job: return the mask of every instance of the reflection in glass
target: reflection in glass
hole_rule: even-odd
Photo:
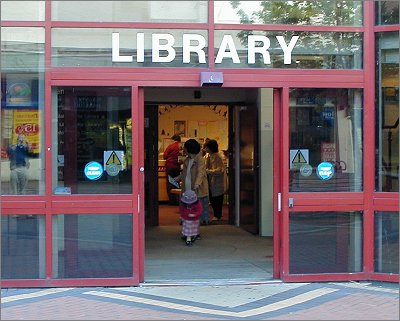
[[[207,46],[208,40],[207,31],[203,30],[175,29],[122,29],[100,28],[52,28],[52,66],[101,66],[124,67],[132,68],[139,67],[207,67],[206,61],[201,63],[201,60],[207,60],[207,56],[208,50]],[[190,61],[187,63],[183,61],[183,35],[194,35],[203,39],[199,40],[191,40],[191,46],[199,46],[202,53],[189,51]],[[113,33],[119,33],[119,55],[122,56],[132,57],[132,61],[126,62],[113,62],[112,49],[112,41]],[[166,37],[174,38],[169,43],[170,51],[162,49],[153,51],[153,40],[159,35],[161,35],[159,40],[154,40],[161,45],[166,45]],[[167,57],[167,62],[153,62],[153,54],[158,53],[161,58]],[[138,50],[143,46],[143,62],[138,61]],[[143,39],[137,40],[138,35],[143,34]]]
[[[361,272],[363,264],[363,218],[361,212],[315,212],[305,213],[291,212],[289,219],[289,274],[335,273],[348,273]]]
[[[386,33],[377,33],[376,37],[377,47],[377,57],[378,63],[376,69],[377,78],[376,83],[376,93],[377,97],[376,116],[377,120],[376,133],[376,143],[377,147],[376,164],[376,190],[383,192],[399,192],[399,75],[399,32],[388,32]]]
[[[375,1],[376,11],[376,24],[378,25],[382,25],[399,24],[399,11],[400,13],[399,6],[400,5],[399,1],[391,0],[385,1],[387,0],[381,0],[379,1]]]
[[[374,268],[375,272],[399,274],[399,212],[377,212],[375,215],[375,231],[374,254]]]
[[[206,23],[208,11],[207,1],[106,1],[56,1],[52,0],[52,21],[78,21],[101,22],[135,22],[190,23]]]
[[[53,216],[53,268],[54,278],[100,278],[123,277],[132,277],[132,215],[128,214],[78,214],[80,215],[71,214],[69,215],[59,215]]]
[[[22,1],[12,0],[13,1],[5,0],[0,1],[1,8],[0,12],[2,21],[10,20],[19,21],[44,21],[45,17],[45,0],[39,1],[25,1],[27,0]]]
[[[362,148],[363,136],[362,132],[363,124],[362,91],[358,89],[291,89],[290,94],[290,108],[289,112],[290,122],[290,192],[331,191],[363,191],[363,165]],[[319,165],[324,162],[329,162],[332,167],[332,175],[326,177],[321,177],[319,170]]]
[[[44,215],[24,215],[1,215],[1,279],[32,279],[45,278],[45,222]]]
[[[325,0],[301,1],[283,1],[272,0],[268,1],[215,1],[215,5],[214,14],[216,23],[236,24],[278,24],[301,25],[327,25],[331,26],[342,25],[362,25],[362,1]]]
[[[336,32],[308,32],[278,31],[224,30],[215,30],[215,46],[216,66],[226,68],[287,68],[310,69],[362,69],[362,34],[358,33]],[[291,50],[286,49],[286,53],[289,63],[285,62],[285,53],[282,45],[276,37],[283,37],[284,44],[284,48],[289,47],[292,41],[294,45]],[[249,35],[256,36],[260,36],[262,40],[257,39],[254,45],[250,44]],[[250,52],[250,48],[256,48],[255,52],[254,62],[249,62],[248,58],[253,56]],[[221,62],[218,61],[218,54],[222,52],[227,52]],[[234,43],[227,49],[222,45],[226,41],[230,41]],[[295,36],[299,36],[297,42],[293,40]],[[237,56],[237,61],[230,56]],[[263,54],[257,52],[262,50]]]
[[[132,192],[132,128],[135,124],[131,115],[131,87],[58,87],[53,94],[53,106],[55,122],[58,126],[54,126],[54,136],[59,138],[53,140],[53,193],[58,194],[128,194]]]
[[[45,189],[44,170],[44,121],[44,28],[38,28],[2,27],[1,32],[1,70],[1,167],[1,195],[31,195],[44,194]]]
[[[45,28],[25,27],[1,27],[1,66],[2,72],[6,71],[11,72],[36,73],[44,71],[44,52],[45,32]]]

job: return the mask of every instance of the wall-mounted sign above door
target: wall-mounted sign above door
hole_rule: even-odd
[[[256,54],[263,56],[263,63],[266,65],[271,65],[270,50],[278,51],[282,51],[284,64],[292,64],[292,52],[300,36],[292,36],[288,42],[283,36],[275,36],[275,37],[280,48],[270,48],[271,44],[271,40],[267,36],[259,35],[249,35],[247,38],[247,64],[255,64],[256,60]],[[167,63],[172,62],[177,59],[175,41],[174,35],[168,34],[159,34],[155,33],[151,35],[151,62],[156,63]],[[202,64],[206,64],[206,57],[207,43],[204,35],[194,34],[182,34],[182,63],[191,63],[191,59],[198,59],[198,63]],[[117,31],[112,34],[112,62],[123,62],[127,63],[135,61],[138,62],[145,62],[145,33],[136,33],[136,46],[134,46],[136,55],[121,55],[120,50],[120,35]],[[225,58],[230,60],[235,64],[241,64],[240,58],[232,35],[224,35],[219,45],[217,54],[215,60],[215,64],[220,64]],[[193,58],[196,54],[197,58]]]

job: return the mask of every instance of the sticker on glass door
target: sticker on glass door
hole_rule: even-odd
[[[87,163],[84,169],[84,173],[86,177],[90,180],[96,180],[100,178],[102,176],[103,172],[103,168],[101,164],[97,162],[93,161],[88,163]]]
[[[120,173],[119,172],[125,169],[125,165],[124,158],[125,160],[125,155],[124,151],[118,150],[114,151],[104,151],[104,166],[105,170],[109,176],[116,176]]]
[[[290,169],[299,168],[303,165],[308,164],[309,164],[309,150],[307,149],[290,149]]]

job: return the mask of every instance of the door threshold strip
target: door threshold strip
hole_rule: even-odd
[[[139,284],[142,287],[167,286],[192,286],[197,285],[201,286],[208,285],[216,286],[237,285],[244,285],[259,284],[282,283],[282,280],[278,279],[198,279],[194,280],[147,280]]]

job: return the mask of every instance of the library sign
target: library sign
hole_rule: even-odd
[[[151,35],[151,61],[154,63],[167,63],[172,62],[176,59],[175,40],[173,35],[165,33],[155,33]],[[197,55],[198,63],[202,64],[206,64],[206,49],[207,43],[204,35],[194,34],[182,34],[182,63],[190,63],[194,55]],[[120,35],[117,31],[112,34],[112,62],[121,63],[129,63],[135,61],[142,64],[145,60],[145,33],[136,33],[136,55],[122,55],[120,52]],[[255,64],[256,60],[256,54],[262,55],[264,64],[268,65],[271,64],[270,51],[271,40],[266,36],[260,35],[249,35],[247,38],[247,64]],[[241,63],[232,35],[224,35],[221,41],[215,60],[215,64],[220,64],[225,59],[230,59],[233,63],[237,64]],[[284,64],[291,64],[291,60],[292,52],[300,36],[292,36],[289,40],[282,36],[275,36],[280,48],[274,48],[274,50],[279,49],[283,52]]]

